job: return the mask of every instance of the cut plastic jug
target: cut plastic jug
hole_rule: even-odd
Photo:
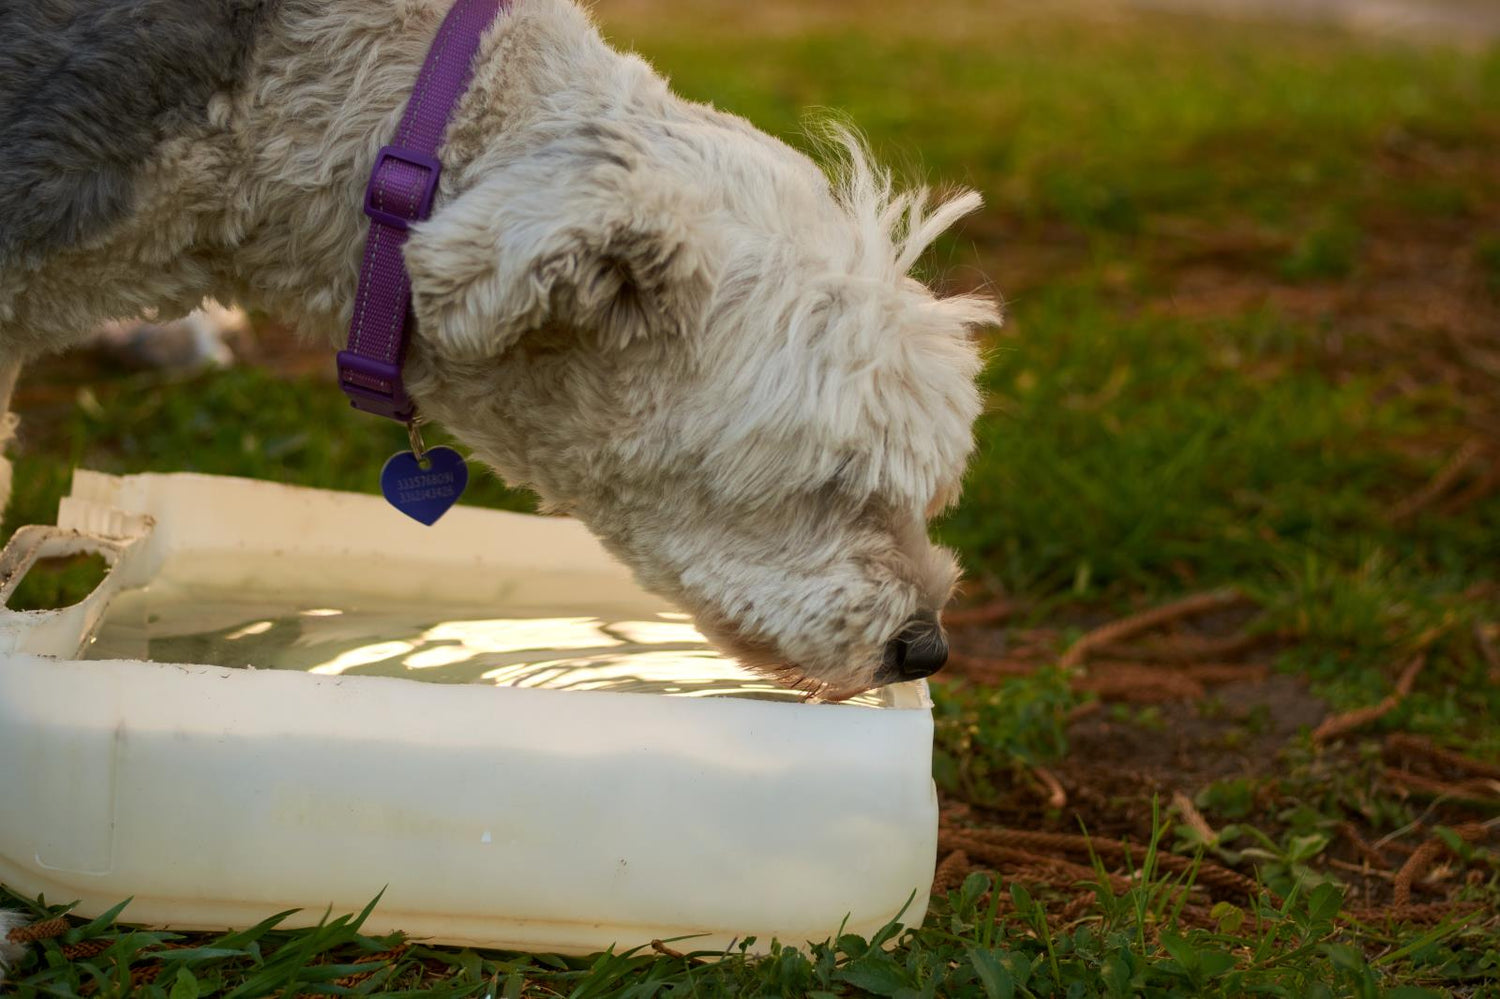
[[[96,552],[111,569],[84,601],[58,611],[0,611],[0,884],[95,916],[130,896],[125,920],[186,930],[246,927],[284,909],[301,909],[286,925],[314,925],[326,912],[357,912],[383,891],[366,932],[402,931],[437,942],[576,954],[691,935],[687,949],[823,940],[841,928],[867,936],[891,920],[920,923],[935,865],[937,810],[931,772],[932,707],[923,682],[888,687],[847,704],[807,704],[718,657],[675,609],[642,590],[577,522],[458,507],[432,528],[406,521],[377,498],[203,475],[110,476],[79,471],[55,527],[23,527],[0,556],[0,601],[6,600],[37,559]]]

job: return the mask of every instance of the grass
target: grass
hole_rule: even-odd
[[[1460,945],[1474,919],[1444,924],[1371,961],[1363,944],[1388,940],[1380,930],[1341,922],[1342,893],[1329,883],[1245,910],[1225,903],[1213,910],[1214,928],[1174,932],[1169,928],[1192,879],[1162,875],[1152,862],[1161,846],[1156,837],[1143,846],[1142,881],[1120,892],[1101,870],[1089,887],[1097,897],[1097,918],[1059,932],[1048,919],[1047,904],[1016,881],[1003,889],[984,874],[971,874],[959,888],[936,898],[925,926],[904,933],[893,923],[868,939],[846,933],[802,949],[774,945],[764,957],[746,957],[752,939],[730,954],[678,951],[667,945],[583,958],[507,955],[414,945],[399,935],[372,938],[359,932],[365,913],[328,919],[314,929],[291,932],[276,929],[285,912],[249,929],[213,937],[133,930],[112,925],[114,911],[39,945],[42,968],[22,982],[21,995],[125,995],[169,999],[216,995],[239,999],[269,995],[372,994],[387,996],[739,996],[748,995],[937,997],[1150,996],[1162,997],[1271,995],[1313,997],[1342,995],[1416,999],[1440,994],[1415,986],[1383,987],[1393,972],[1419,977],[1440,968],[1449,978],[1480,980],[1500,956],[1492,949],[1481,964],[1467,958]]]
[[[1500,501],[1485,476],[1500,464],[1500,263],[1500,49],[1411,48],[1310,32],[1155,17],[1009,14],[962,0],[893,4],[858,20],[822,3],[730,6],[657,0],[613,10],[613,31],[657,61],[685,94],[711,100],[795,141],[806,106],[844,108],[886,158],[913,173],[981,188],[989,205],[933,253],[933,279],[958,289],[992,282],[1008,296],[1008,325],[988,341],[987,406],[963,504],[937,528],[969,566],[969,601],[1001,593],[1015,605],[1008,622],[954,632],[955,647],[975,660],[1037,664],[1019,677],[956,667],[936,687],[936,770],[947,830],[1018,828],[1111,837],[1135,844],[1130,861],[1073,855],[1073,869],[968,856],[975,873],[936,897],[927,921],[887,951],[879,940],[790,941],[762,960],[734,953],[712,964],[646,951],[577,960],[429,948],[359,935],[357,919],[333,919],[316,931],[257,930],[183,939],[94,922],[42,947],[19,972],[20,994],[252,995],[356,992],[400,995],[1391,996],[1500,994],[1500,863],[1485,825],[1500,815],[1496,794],[1400,739],[1415,736],[1491,765],[1500,760],[1500,630]],[[80,380],[56,363],[23,378],[23,444],[7,526],[50,522],[73,465],[120,471],[188,469],[368,491],[401,432],[351,413],[326,380],[245,366],[170,387],[150,376]],[[1182,593],[1229,585],[1254,600],[1247,615],[1208,617],[1166,640],[1256,635],[1243,680],[1160,702],[1084,684],[1050,665],[1091,626]],[[1309,731],[1325,714],[1373,705],[1391,693],[1402,665],[1419,652],[1426,662],[1410,694],[1347,739],[1316,741]],[[1413,886],[1414,900],[1448,908],[1436,918],[1387,918],[1397,869],[1427,839],[1445,844],[1446,860]],[[1196,889],[1174,856],[1255,876],[1269,891],[1234,899]],[[478,476],[465,502],[527,510],[531,500]],[[1427,500],[1422,492],[1468,446],[1474,456]],[[1068,794],[1065,807],[1050,805],[1037,768],[1049,769]],[[62,944],[107,943],[94,956],[65,958]],[[1387,861],[1362,861],[1350,834]]]
[[[103,556],[89,554],[53,558],[41,558],[32,563],[20,583],[5,602],[5,606],[12,610],[48,610],[71,606],[82,596],[92,591],[109,571]]]

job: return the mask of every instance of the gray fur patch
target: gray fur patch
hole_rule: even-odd
[[[35,259],[99,232],[130,211],[134,177],[162,140],[182,133],[204,119],[208,101],[215,92],[233,89],[246,69],[253,44],[277,0],[0,0],[0,257],[0,263]]]

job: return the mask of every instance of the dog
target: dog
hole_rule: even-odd
[[[643,59],[613,50],[573,0],[517,0],[484,34],[472,82],[447,127],[436,208],[405,245],[416,322],[405,381],[424,418],[440,424],[509,483],[534,489],[548,510],[580,518],[647,588],[681,605],[710,639],[754,669],[829,699],[934,672],[947,656],[940,614],[959,572],[953,557],[928,540],[927,521],[957,499],[980,405],[975,329],[999,322],[998,305],[985,295],[940,296],[910,275],[924,247],[981,203],[977,194],[899,193],[849,130],[833,130],[831,170],[733,115],[677,97]],[[27,358],[68,347],[103,320],[149,313],[187,315],[209,295],[286,318],[307,336],[335,345],[347,328],[366,230],[361,196],[379,147],[389,141],[446,6],[442,0],[46,0],[0,7],[0,323],[0,387]]]
[[[642,59],[612,50],[573,0],[516,0],[483,37],[473,80],[447,128],[436,208],[405,246],[416,324],[405,375],[423,417],[439,423],[511,484],[533,488],[549,510],[579,517],[648,588],[688,609],[704,634],[752,668],[829,699],[936,671],[947,656],[940,615],[958,574],[954,558],[928,540],[927,522],[957,499],[979,409],[977,329],[1000,321],[997,304],[982,295],[939,296],[910,275],[925,246],[980,203],[977,194],[898,193],[850,131],[833,131],[831,172],[735,116],[678,98]],[[361,196],[379,147],[390,138],[445,9],[442,0],[44,0],[0,6],[0,436],[10,437],[9,393],[22,362],[79,342],[105,320],[191,313],[208,295],[285,317],[310,338],[336,345],[348,325],[367,224]],[[0,506],[9,490],[9,469],[0,458]],[[18,955],[0,932],[0,965]]]

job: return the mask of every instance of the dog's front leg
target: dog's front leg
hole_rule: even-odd
[[[10,413],[10,400],[20,369],[20,361],[0,361],[0,519],[2,519],[10,496],[12,483],[12,467],[3,453],[14,434],[18,419],[14,414]]]

